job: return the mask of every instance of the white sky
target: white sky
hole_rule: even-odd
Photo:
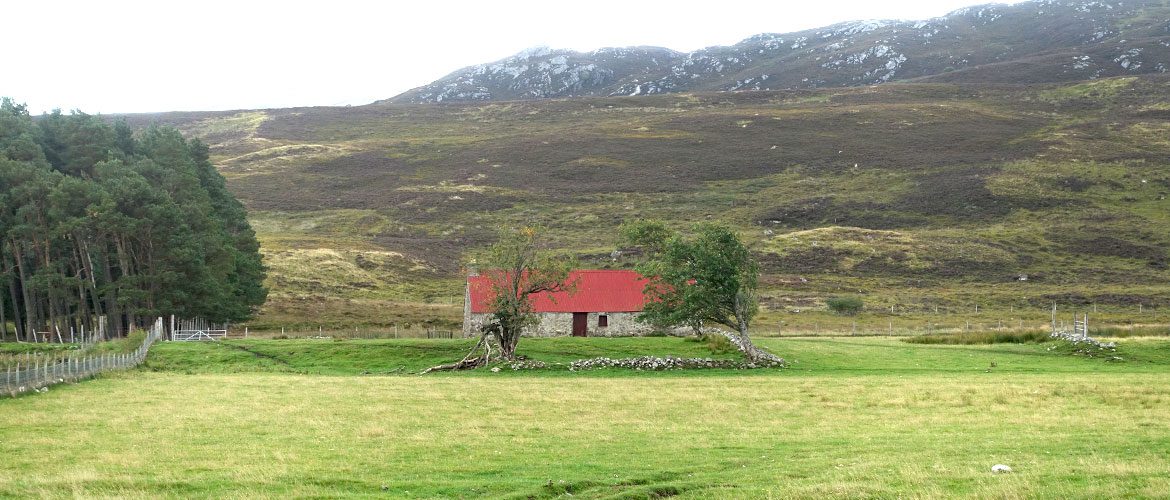
[[[370,103],[430,82],[465,66],[494,61],[533,46],[587,50],[611,46],[650,45],[688,51],[708,46],[733,44],[756,33],[800,31],[844,21],[866,19],[928,19],[971,4],[992,3],[978,0],[840,0],[703,1],[700,8],[679,1],[597,0],[579,2],[462,0],[395,2],[338,0],[310,2],[287,1],[211,0],[194,2],[17,0],[0,7],[0,94],[28,104],[33,114],[56,108],[101,113],[234,109]]]

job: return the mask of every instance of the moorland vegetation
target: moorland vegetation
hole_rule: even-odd
[[[853,321],[898,330],[946,322],[1038,328],[1048,323],[1050,307],[1096,307],[1105,322],[1149,322],[1170,299],[1168,175],[1170,78],[1156,75],[1059,84],[905,84],[809,90],[731,92],[462,104],[386,104],[350,107],[127,116],[133,128],[160,121],[205,141],[230,190],[247,206],[269,269],[270,300],[253,323],[255,328],[383,328],[410,323],[450,327],[459,322],[463,285],[462,259],[494,242],[497,228],[539,224],[557,246],[577,256],[584,267],[633,268],[637,260],[619,252],[618,226],[629,219],[659,219],[679,230],[700,219],[735,227],[761,266],[758,325],[770,329],[848,328]],[[866,308],[855,317],[828,314],[826,299],[847,294],[863,299]]]

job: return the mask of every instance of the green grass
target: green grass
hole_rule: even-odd
[[[826,375],[868,374],[963,373],[971,374],[1006,373],[1170,373],[1170,341],[1141,338],[1119,340],[1117,353],[1124,359],[1120,362],[1108,362],[1101,359],[1071,356],[1062,351],[1048,349],[1056,343],[1033,344],[933,345],[912,344],[889,338],[795,338],[791,339],[761,339],[757,343],[784,357],[792,364],[789,371]]]
[[[0,367],[18,362],[24,363],[24,356],[29,354],[45,356],[83,355],[102,354],[120,354],[131,353],[141,345],[145,337],[145,331],[137,330],[126,337],[99,342],[86,346],[76,343],[30,343],[0,342]]]
[[[146,336],[146,330],[138,329],[124,337],[100,342],[93,344],[90,348],[93,352],[113,354],[121,354],[133,352],[141,346]]]
[[[270,372],[338,375],[375,374],[413,374],[432,366],[459,360],[474,346],[474,340],[449,340],[407,339],[389,340],[305,339],[301,340],[235,340],[211,343],[164,343],[156,346],[144,366],[148,370],[194,373]],[[646,338],[579,339],[567,338],[527,339],[519,344],[518,355],[552,364],[565,364],[580,359],[598,357],[624,358],[648,355],[726,359],[736,359],[739,355],[720,346],[673,337],[650,337]]]
[[[964,332],[953,334],[931,334],[904,338],[903,341],[918,344],[941,344],[966,345],[1012,343],[1033,343],[1046,342],[1051,340],[1050,332],[1037,330],[1035,331],[1008,331],[996,332],[992,331]]]
[[[1031,497],[1089,498],[1169,496],[1170,423],[1164,418],[1170,392],[1170,341],[1123,339],[1122,350],[1144,360],[1114,363],[1054,354],[1035,344],[978,346],[914,345],[890,339],[762,339],[760,343],[795,362],[790,369],[746,372],[704,371],[664,374],[536,372],[405,376],[308,375],[284,373],[252,355],[224,345],[164,343],[151,350],[150,369],[122,373],[79,384],[54,387],[49,393],[0,401],[0,496],[298,497],[385,496],[396,498],[553,498],[647,498],[677,494],[680,498]],[[242,345],[274,355],[284,350],[283,362],[325,373],[355,373],[377,361],[361,354],[370,348],[396,363],[427,362],[461,352],[464,341],[324,341],[247,342]],[[628,339],[526,339],[520,344],[536,359],[639,351]],[[661,338],[644,340],[652,349],[702,350],[706,344]],[[239,374],[187,369],[196,360],[204,366],[235,366]],[[1010,464],[1013,474],[994,475],[991,465]]]
[[[1170,341],[1147,338],[1122,339],[1118,353],[1125,362],[1109,364],[1098,359],[1071,358],[1062,351],[1054,352],[1050,347],[1060,342],[1037,343],[911,344],[895,338],[806,337],[802,338],[758,338],[755,342],[790,361],[789,371],[823,374],[952,372],[983,373],[995,363],[994,371],[1030,373],[1051,372],[1134,372],[1170,370]],[[420,339],[374,340],[307,339],[301,340],[237,340],[208,343],[167,342],[156,345],[144,366],[146,370],[192,374],[243,373],[287,373],[327,375],[358,375],[415,374],[426,368],[462,358],[474,343],[470,340],[438,340]],[[672,337],[650,337],[642,338],[559,338],[525,339],[519,345],[518,354],[551,364],[566,364],[574,360],[597,357],[623,358],[649,355],[725,359],[738,359],[738,353],[719,344]],[[729,370],[700,370],[669,373],[686,376],[737,373]],[[526,373],[559,376],[559,368]],[[599,370],[606,376],[626,374],[625,370]],[[460,373],[472,376],[487,374],[486,370]]]
[[[58,352],[69,351],[78,349],[79,345],[71,343],[32,343],[0,342],[0,355],[19,355],[27,353],[35,353]]]
[[[457,340],[347,340],[314,339],[310,340],[236,340],[212,343],[166,343],[156,346],[144,366],[148,370],[196,373],[270,372],[341,375],[403,373],[416,373],[430,366],[459,359],[471,348],[473,342]]]

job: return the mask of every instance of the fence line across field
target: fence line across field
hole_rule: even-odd
[[[971,331],[1040,329],[1076,330],[1078,318],[1070,321],[1067,317],[1074,308],[1079,314],[1092,313],[1094,321],[1093,329],[1118,331],[1164,327],[1168,318],[1164,306],[1145,304],[1121,305],[1078,304],[1072,307],[1061,305],[1054,324],[1044,325],[1052,307],[1019,306],[993,307],[973,303],[960,306],[909,307],[900,304],[866,307],[867,313],[890,314],[889,318],[868,318],[853,325],[848,318],[828,319],[803,318],[799,311],[780,311],[782,320],[778,322],[757,319],[752,333],[762,336],[900,336]],[[359,327],[345,327],[320,325],[270,326],[261,331],[251,330],[246,325],[230,331],[228,324],[213,324],[201,319],[174,319],[171,325],[170,340],[221,340],[229,338],[296,338],[317,337],[379,339],[412,338],[421,339],[458,338],[462,336],[458,328],[442,329],[417,323]],[[119,336],[118,332],[107,332],[106,317],[97,317],[90,328],[61,327],[59,336],[55,328],[34,334],[35,343],[75,343],[84,350],[102,340]],[[6,355],[0,354],[0,364]]]
[[[272,329],[254,332],[247,326],[231,330],[228,324],[214,324],[202,319],[180,319],[171,317],[171,341],[208,341],[245,338],[334,338],[367,339],[423,338],[432,339],[452,339],[462,336],[457,330],[412,325],[408,327],[395,324],[387,327],[376,328],[340,327],[325,326],[290,328],[282,327],[278,330]]]
[[[283,327],[276,329],[267,329],[260,331],[253,331],[245,327],[242,332],[238,329],[230,333],[229,338],[301,338],[391,339],[453,339],[462,337],[461,331],[457,329],[442,329],[429,327],[405,326],[393,325],[389,327],[371,328],[344,328],[322,326],[306,328],[302,326],[297,328]]]
[[[792,318],[777,324],[761,323],[753,329],[755,335],[763,337],[806,336],[886,336],[900,337],[937,334],[952,334],[978,332],[1043,331],[1066,333],[1082,337],[1090,337],[1089,311],[1075,308],[1060,309],[1055,305],[1046,311],[1049,315],[1047,321],[1041,322],[1037,317],[1010,317],[952,318],[947,311],[935,317],[906,318],[894,316],[884,319],[850,320],[845,318],[835,321],[801,321]],[[1115,318],[1095,321],[1091,330],[1106,335],[1131,333],[1141,331],[1158,335],[1170,334],[1170,325],[1159,321],[1157,309],[1145,308],[1152,322],[1134,323],[1132,319],[1119,320]],[[1012,312],[1023,312],[1017,308]],[[1085,309],[1098,310],[1093,307]]]
[[[149,330],[141,345],[131,353],[111,353],[80,356],[73,354],[47,356],[39,354],[25,355],[23,361],[18,357],[16,362],[8,364],[0,375],[0,395],[14,396],[29,391],[40,391],[52,385],[82,380],[107,371],[127,369],[135,367],[144,361],[149,350],[153,343],[166,337],[166,327],[160,317]]]

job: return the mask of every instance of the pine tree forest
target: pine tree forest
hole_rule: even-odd
[[[33,340],[45,333],[100,330],[108,336],[124,335],[131,327],[146,325],[159,316],[197,317],[216,322],[247,320],[266,299],[265,272],[255,235],[246,219],[244,207],[226,189],[224,180],[209,161],[208,146],[197,140],[186,140],[175,128],[155,126],[134,132],[126,123],[77,112],[64,114],[59,111],[32,118],[26,107],[6,98],[0,100],[0,340]]]

